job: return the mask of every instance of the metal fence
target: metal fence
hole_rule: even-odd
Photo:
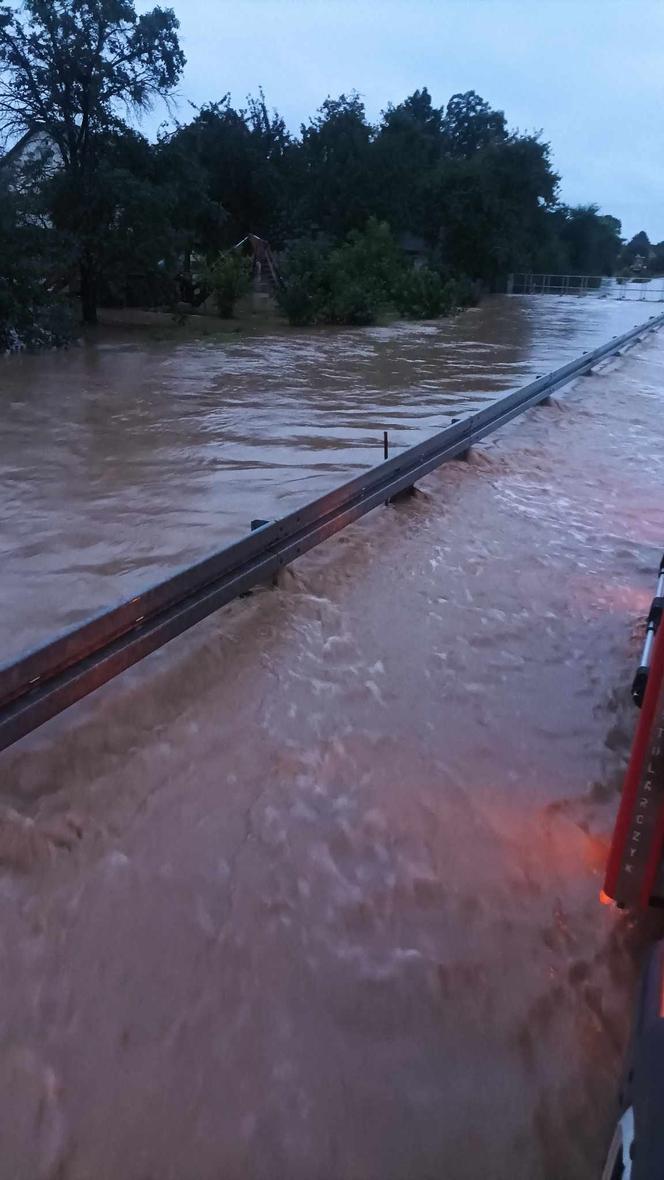
[[[584,294],[601,290],[604,281],[602,276],[563,275],[523,273],[510,275],[508,279],[507,288],[507,294]]]
[[[621,300],[645,302],[664,302],[664,282],[660,279],[650,279],[579,275],[565,275],[522,273],[516,273],[509,276],[507,282],[507,295],[590,295]]]
[[[442,464],[467,452],[471,446],[521,413],[546,400],[553,391],[591,370],[596,363],[614,355],[664,324],[664,315],[659,315],[517,391],[504,396],[482,410],[467,414],[424,442],[406,450],[281,520],[262,526],[238,542],[178,572],[129,601],[124,602],[0,669],[0,751],[12,744],[243,593],[269,579],[276,572],[368,512],[414,486],[417,481]]]

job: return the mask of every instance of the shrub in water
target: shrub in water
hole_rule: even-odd
[[[220,257],[209,270],[208,283],[214,296],[219,315],[223,318],[233,318],[236,302],[249,292],[251,284],[251,264],[248,260],[236,252],[232,252]]]
[[[452,293],[448,284],[444,284],[438,273],[427,267],[411,268],[404,273],[396,298],[396,305],[401,314],[414,319],[435,318],[451,310],[453,306]]]
[[[371,324],[382,309],[391,306],[404,269],[403,259],[387,225],[371,218],[364,231],[352,230],[344,243],[333,249],[325,242],[299,241],[289,248],[282,261],[283,288],[276,298],[291,324],[303,325],[320,323],[355,324]]]
[[[332,248],[325,243],[303,240],[293,244],[282,259],[283,289],[276,295],[279,305],[291,324],[299,326],[324,323],[357,325],[372,324],[381,313],[396,309],[401,314],[415,319],[432,318],[452,313],[459,307],[471,305],[478,301],[474,285],[467,279],[442,278],[438,271],[426,266],[417,268],[407,264],[386,223],[371,218],[363,231],[353,230],[341,245]]]
[[[281,272],[283,283],[276,295],[277,302],[292,326],[308,326],[323,321],[324,309],[329,297],[329,277],[328,260],[329,248],[326,244],[303,239],[292,244],[281,259]]]

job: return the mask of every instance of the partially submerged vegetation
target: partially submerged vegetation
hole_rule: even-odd
[[[77,325],[70,302],[56,294],[49,266],[50,260],[44,250],[44,241],[39,222],[32,218],[21,215],[20,203],[9,187],[0,180],[0,354],[64,347],[76,336]]]
[[[294,135],[260,95],[236,110],[227,96],[200,109],[190,123],[177,125],[151,144],[127,122],[127,112],[139,112],[174,89],[185,65],[174,12],[160,7],[138,16],[133,0],[23,0],[22,8],[0,2],[0,129],[15,146],[5,159],[0,216],[21,245],[30,237],[28,268],[17,249],[2,255],[0,339],[49,344],[61,339],[55,291],[79,297],[85,322],[96,323],[98,306],[175,308],[211,299],[219,314],[228,318],[261,269],[232,248],[249,235],[270,243],[282,275],[260,273],[260,281],[293,324],[369,323],[388,309],[411,318],[441,316],[475,299],[478,289],[499,290],[510,271],[612,274],[621,246],[619,222],[591,205],[571,209],[560,202],[548,145],[539,136],[510,130],[505,116],[470,90],[437,107],[424,87],[370,121],[357,93],[326,99],[317,114]]]
[[[336,246],[329,242],[301,240],[293,244],[285,253],[283,260],[283,286],[277,291],[277,301],[292,325],[329,324],[371,324],[382,314],[397,313],[410,318],[434,318],[451,312],[474,301],[473,286],[446,278],[428,265],[418,265],[407,261],[394,238],[387,223],[371,218],[365,230],[351,230],[344,241]]]

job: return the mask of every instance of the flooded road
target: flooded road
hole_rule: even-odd
[[[233,604],[1,757],[3,799],[17,811],[0,822],[0,990],[0,1178],[42,1180],[586,1180],[597,1175],[609,1128],[628,1018],[640,932],[596,900],[632,723],[628,691],[664,536],[663,335],[659,335],[476,448],[469,463],[452,463],[424,481],[416,499],[378,511],[291,567],[277,588]],[[601,325],[599,304],[548,310],[545,302],[517,312],[531,331],[518,382],[629,326],[613,305]],[[410,442],[422,427],[386,380],[379,418],[374,380],[370,414],[356,416],[357,443],[338,441],[333,462],[350,470],[368,457],[368,422],[382,424],[389,404]],[[163,505],[134,540],[160,564],[205,496],[200,488],[186,508],[169,510],[161,483]],[[78,540],[61,531],[56,552],[70,604],[79,595],[65,569]],[[421,387],[427,363],[401,341],[384,348],[399,372],[410,354]],[[51,497],[61,522],[78,501],[57,460],[69,507]],[[315,471],[315,446],[310,440],[308,496],[333,473]],[[429,403],[427,430],[447,412],[444,387]],[[487,397],[488,378],[465,375],[470,397]],[[351,393],[334,411],[335,431],[352,419]],[[209,549],[212,505],[192,538]],[[174,415],[154,441],[157,455],[178,426]],[[91,562],[89,578],[118,583]],[[147,440],[134,475],[146,479]],[[14,462],[28,466],[27,437]],[[173,511],[170,541],[158,536]],[[117,521],[116,544],[132,549]],[[193,486],[196,462],[183,448]]]
[[[279,517],[381,460],[383,429],[388,429],[393,450],[413,444],[440,429],[461,406],[473,408],[647,319],[652,307],[593,298],[495,299],[455,319],[427,324],[402,324],[344,331],[284,332],[232,341],[145,342],[145,331],[104,333],[99,341],[67,353],[8,359],[1,367],[0,494],[3,506],[0,535],[5,610],[0,621],[0,662],[248,532],[252,519]]]

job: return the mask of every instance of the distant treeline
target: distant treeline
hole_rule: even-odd
[[[437,264],[492,285],[514,270],[611,274],[620,248],[620,222],[600,214],[595,206],[566,207],[557,200],[559,178],[552,168],[549,146],[537,136],[509,130],[504,113],[493,109],[474,92],[452,96],[446,107],[435,107],[426,88],[387,108],[376,126],[368,121],[362,101],[356,94],[328,100],[296,136],[289,133],[281,116],[268,110],[262,95],[238,111],[226,100],[202,109],[193,122],[165,137],[154,151],[167,175],[195,178],[196,202],[187,203],[187,224],[181,227],[205,251],[230,245],[249,232],[261,233],[279,249],[294,239],[323,237],[339,243],[351,230],[363,230],[371,217],[387,223],[398,240],[420,239]]]
[[[640,275],[646,277],[664,275],[664,242],[652,244],[645,231],[639,231],[621,250],[618,260],[618,270],[621,275]]]
[[[174,88],[184,65],[174,13],[165,8],[137,17],[132,0],[89,0],[84,9],[74,0],[60,0],[57,6],[26,0],[22,16],[6,10],[0,28],[0,125],[18,142],[0,175],[0,321],[23,301],[24,321],[76,273],[86,321],[94,322],[98,303],[172,306],[202,287],[217,294],[219,307],[228,313],[246,285],[246,265],[223,256],[249,233],[269,241],[283,279],[276,293],[292,322],[369,322],[384,304],[409,315],[437,315],[469,300],[479,288],[499,289],[510,271],[613,274],[621,250],[620,223],[593,205],[569,207],[560,202],[549,146],[540,136],[509,129],[505,116],[473,92],[454,95],[445,106],[435,106],[426,87],[387,109],[372,124],[357,93],[328,99],[296,135],[260,94],[236,110],[228,97],[201,108],[190,122],[170,128],[152,144],[126,121],[127,106],[138,110]],[[91,19],[96,18],[99,37],[92,52]]]

